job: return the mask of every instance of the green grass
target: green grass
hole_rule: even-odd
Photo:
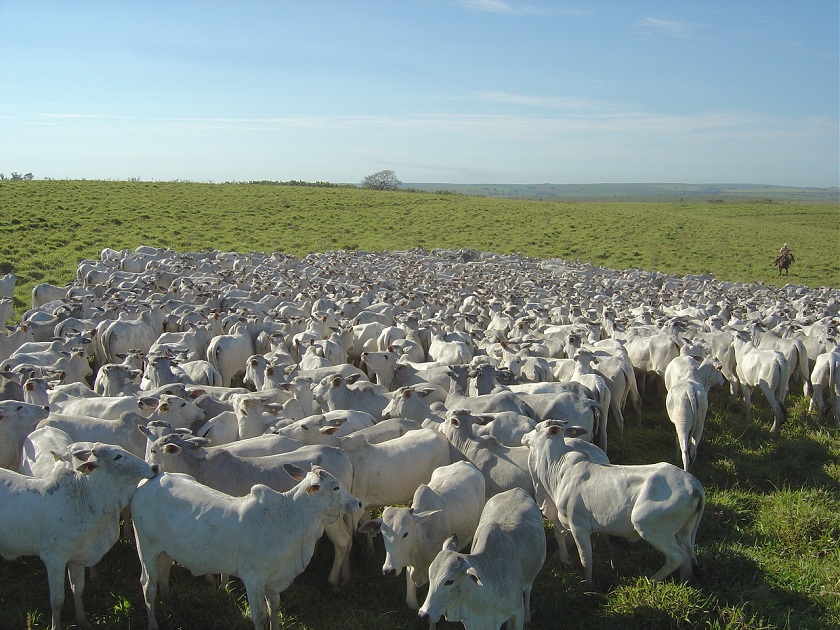
[[[168,183],[43,181],[0,184],[0,270],[17,272],[23,285],[15,296],[19,307],[29,304],[28,289],[36,282],[67,283],[81,258],[96,258],[103,247],[130,248],[142,243],[188,250],[208,249],[282,251],[299,255],[332,249],[394,250],[415,247],[461,247],[583,260],[614,268],[639,267],[682,274],[710,272],[725,280],[840,287],[839,215],[835,204],[544,203],[410,193],[377,193],[353,189]],[[764,399],[754,396],[754,420],[748,424],[739,411],[727,410],[723,393],[714,394],[695,472],[707,490],[707,504],[696,548],[704,578],[701,584],[653,583],[646,578],[658,569],[662,557],[644,544],[626,548],[613,572],[604,545],[595,539],[595,590],[586,589],[579,569],[564,570],[551,556],[536,581],[532,603],[534,630],[640,628],[840,628],[840,436],[815,422],[802,398],[789,396],[790,419],[777,438],[768,434],[772,415]],[[353,558],[354,581],[340,598],[330,597],[323,588],[331,560],[331,546],[320,545],[310,566],[281,597],[282,629],[307,630],[425,628],[404,605],[404,578],[382,578],[383,547],[377,540],[373,556],[358,551]],[[161,628],[251,628],[244,591],[237,580],[225,591],[210,591],[203,581],[176,567],[172,575],[172,597],[157,604]],[[147,623],[139,583],[139,564],[132,543],[121,541],[107,554],[84,596],[92,623],[102,628],[142,628]],[[0,628],[46,628],[49,624],[48,588],[42,563],[35,557],[0,562]],[[677,462],[673,430],[661,402],[645,406],[642,427],[610,432],[610,457],[615,463]],[[798,258],[789,278],[779,281],[770,262],[782,241],[790,241]],[[73,619],[69,589],[62,619]],[[549,533],[549,554],[556,548]]]
[[[471,248],[486,251],[578,260],[616,269],[637,268],[678,274],[713,273],[719,280],[840,287],[840,213],[835,203],[774,203],[746,202],[720,204],[667,202],[544,202],[405,192],[381,192],[356,189],[234,184],[74,181],[0,182],[0,272],[14,271],[20,278],[15,302],[19,309],[29,304],[31,287],[38,282],[69,283],[81,258],[98,258],[102,247],[133,248],[140,243],[190,252],[204,249],[276,251],[297,255],[336,249],[391,250],[419,247]],[[788,241],[797,257],[789,276],[780,278],[772,263],[780,243]]]

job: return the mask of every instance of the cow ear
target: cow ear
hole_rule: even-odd
[[[306,490],[307,495],[310,495],[320,490],[320,484],[316,483],[311,484]]]
[[[474,568],[471,566],[466,570],[466,574],[479,586],[484,586],[484,585]]]
[[[159,404],[159,400],[153,397],[145,396],[138,399],[138,406],[141,408],[156,409]]]
[[[332,435],[338,431],[340,427],[334,426],[330,426],[326,427],[320,427],[319,432],[325,435]]]
[[[168,443],[163,446],[163,452],[169,454],[176,454],[181,452],[182,448],[176,444]]]
[[[415,391],[415,390],[412,389],[407,387],[403,389],[401,395],[403,399],[407,399],[411,398]]]
[[[444,541],[442,547],[442,551],[449,551],[458,552],[460,548],[457,535],[452,534]]]
[[[397,371],[404,371],[408,369],[408,365],[404,364],[399,364],[399,363],[395,365],[394,370]]]
[[[339,387],[344,379],[340,376],[334,376],[331,382],[332,387],[337,388],[335,387]]]
[[[439,510],[430,510],[419,512],[412,512],[413,516],[417,519],[422,521],[442,511],[443,510],[437,509]]]
[[[359,526],[357,531],[361,533],[367,533],[373,535],[381,533],[382,519],[380,518],[376,518],[370,520]]]
[[[308,473],[301,468],[291,463],[287,463],[283,465],[284,470],[296,481],[300,482],[306,477]]]
[[[348,384],[352,384],[359,380],[361,376],[361,374],[357,373],[349,375],[345,378],[345,380]]]
[[[434,392],[436,388],[430,387],[423,387],[421,388],[416,388],[415,391],[419,397],[424,398],[428,396]]]
[[[551,425],[547,427],[547,435],[553,437],[560,435],[564,435],[565,431],[562,426],[555,425]]]
[[[488,424],[494,420],[494,416],[486,414],[482,415],[477,415],[478,420],[478,424],[483,426]]]
[[[50,450],[50,453],[53,457],[55,462],[62,461],[68,461],[69,457],[68,453],[61,453],[54,450]]]

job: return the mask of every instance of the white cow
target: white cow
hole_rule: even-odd
[[[522,446],[512,447],[501,444],[493,437],[476,435],[473,427],[485,421],[482,417],[465,410],[454,410],[447,414],[445,421],[440,429],[449,441],[452,447],[453,459],[466,459],[475,465],[485,478],[485,491],[487,499],[495,495],[515,487],[525,490],[530,496],[534,496],[534,489],[528,469],[528,449]],[[491,422],[492,417],[485,420]]]
[[[0,468],[18,471],[20,465],[22,448],[27,435],[35,430],[39,422],[48,417],[50,408],[46,406],[39,406],[17,401],[0,401]]]
[[[360,378],[357,374],[346,377],[335,375],[323,378],[312,390],[315,400],[321,404],[325,411],[344,410],[354,409],[367,412],[377,419],[381,418],[383,411],[390,401],[387,389],[383,386],[364,381],[355,384]]]
[[[349,453],[353,466],[353,491],[360,500],[366,510],[401,503],[408,503],[418,486],[429,481],[435,469],[451,463],[449,443],[440,432],[430,429],[421,429],[416,431],[411,431],[400,437],[377,444],[371,444],[363,434],[355,433],[339,439],[341,448]]]
[[[95,337],[96,341],[96,354],[100,365],[107,363],[117,363],[118,354],[127,353],[134,349],[146,352],[163,331],[165,319],[165,314],[162,309],[156,308],[151,310],[143,312],[134,319],[130,319],[121,313],[117,320],[105,320],[98,325]]]
[[[593,584],[591,534],[600,533],[621,537],[633,541],[643,539],[665,555],[665,562],[652,578],[662,581],[679,568],[684,579],[690,578],[695,564],[694,549],[696,535],[705,504],[705,493],[699,481],[688,473],[667,463],[647,465],[606,465],[594,462],[587,454],[578,452],[565,443],[565,437],[576,437],[584,432],[580,427],[563,428],[555,424],[540,424],[526,444],[535,454],[528,459],[532,475],[548,493],[557,512],[555,524],[570,532],[575,540],[587,583]]]
[[[359,531],[376,531],[382,534],[387,555],[381,572],[386,576],[393,577],[398,576],[406,569],[406,603],[410,609],[418,611],[417,588],[425,586],[429,580],[429,567],[446,539],[454,533],[462,548],[470,544],[485,504],[485,487],[484,477],[472,463],[461,461],[436,469],[427,485],[421,485],[415,492],[410,507],[385,507],[381,517],[364,524]]]
[[[782,424],[787,418],[788,413],[784,403],[790,378],[788,362],[782,353],[774,350],[765,350],[756,348],[751,341],[748,333],[738,331],[732,342],[736,357],[736,371],[744,399],[746,420],[752,420],[751,395],[752,389],[757,386],[761,389],[773,411],[774,417],[771,433],[779,433]]]
[[[724,384],[724,377],[711,360],[698,361],[690,357],[683,357],[694,362],[678,374],[671,372],[672,381],[666,396],[666,408],[669,418],[676,428],[678,456],[682,458],[684,471],[687,471],[696,458],[704,427],[705,420],[708,409],[708,392],[712,386]],[[666,371],[666,386],[668,383],[669,371],[683,356],[671,362]]]
[[[305,446],[290,452],[268,456],[246,457],[235,455],[222,448],[206,449],[204,440],[176,435],[168,435],[156,440],[148,449],[148,461],[158,465],[167,472],[186,473],[205,485],[234,496],[243,496],[254,484],[264,484],[278,491],[289,490],[289,479],[281,472],[287,464],[298,465],[316,464],[332,471],[337,478],[348,487],[354,482],[354,472],[350,457],[342,450],[327,446]],[[352,521],[348,518],[342,521],[329,524],[326,531],[335,548],[334,560],[327,583],[334,592],[349,581],[349,562],[348,555],[351,543]]]
[[[833,413],[835,425],[840,425],[840,344],[828,351],[817,356],[811,375],[811,381],[813,388],[813,395],[810,405],[810,412],[816,408],[820,416],[829,416]],[[833,408],[825,404],[823,394],[827,390],[830,403],[833,402]]]
[[[56,465],[48,478],[39,479],[0,469],[0,554],[9,561],[24,555],[39,555],[46,567],[49,585],[53,630],[62,628],[60,617],[65,593],[65,576],[68,572],[75,605],[77,625],[90,627],[83,604],[85,567],[96,565],[117,540],[119,512],[127,506],[140,480],[154,477],[157,469],[117,446],[96,443],[77,471]],[[75,457],[85,457],[77,452]]]
[[[284,468],[298,484],[286,492],[277,492],[262,484],[254,485],[245,496],[234,497],[202,485],[187,475],[163,474],[141,486],[132,501],[132,513],[138,551],[142,567],[141,580],[150,630],[158,628],[154,610],[159,577],[163,578],[161,586],[165,595],[168,590],[168,570],[161,571],[161,564],[171,558],[196,574],[215,573],[239,576],[244,583],[255,630],[262,630],[267,605],[271,630],[278,630],[277,615],[280,595],[307,566],[325,526],[359,509],[359,502],[331,473],[314,465],[309,473],[296,466],[288,465]]]
[[[443,615],[450,622],[462,621],[466,630],[495,630],[507,623],[508,630],[522,630],[524,623],[530,622],[530,599],[533,582],[545,562],[546,544],[541,513],[533,500],[522,490],[517,488],[498,495],[488,501],[482,514],[469,555],[458,553],[459,543],[455,536],[448,538],[429,568],[430,587],[425,601],[419,612],[419,618],[435,622]]]
[[[243,323],[233,328],[229,334],[215,336],[210,342],[207,349],[207,359],[219,373],[222,379],[222,385],[230,388],[235,379],[237,383],[243,380],[248,359],[255,353],[253,341],[246,327]]]
[[[159,400],[151,396],[147,396],[140,398],[132,396],[86,397],[80,397],[72,396],[61,399],[55,396],[51,396],[50,404],[52,412],[68,415],[79,415],[114,420],[119,419],[123,413],[130,412],[137,413],[145,417],[149,416],[159,404]]]

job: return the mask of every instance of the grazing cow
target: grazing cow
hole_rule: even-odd
[[[18,471],[20,465],[22,448],[26,437],[37,427],[38,423],[49,416],[49,406],[38,406],[19,401],[9,400],[0,402],[0,468]]]
[[[782,353],[774,350],[763,350],[757,348],[751,343],[749,333],[737,332],[732,342],[736,357],[736,371],[744,399],[746,420],[752,420],[751,393],[753,388],[759,386],[774,413],[774,421],[770,432],[777,435],[788,414],[784,403],[789,381],[789,364]]]
[[[311,559],[315,545],[327,525],[342,519],[344,515],[359,510],[359,501],[329,472],[314,465],[309,473],[294,465],[288,464],[283,468],[298,484],[286,492],[278,492],[262,484],[253,485],[244,496],[231,496],[203,485],[187,475],[171,474],[159,475],[139,488],[132,501],[132,512],[138,551],[142,567],[141,580],[150,630],[158,629],[154,608],[159,578],[163,578],[161,586],[164,593],[168,591],[168,570],[161,571],[161,564],[171,558],[196,574],[215,573],[240,576],[244,584],[255,630],[262,630],[267,602],[270,629],[279,630],[277,615],[280,595],[306,567]]]
[[[679,568],[684,579],[692,577],[696,534],[705,504],[705,494],[699,481],[687,472],[666,463],[647,465],[605,465],[593,461],[590,456],[572,449],[564,439],[584,433],[580,427],[564,428],[555,424],[539,424],[534,434],[530,434],[526,445],[535,453],[529,459],[532,475],[548,493],[557,512],[555,524],[570,532],[575,541],[587,583],[593,584],[591,534],[600,533],[621,537],[633,541],[643,539],[665,555],[665,563],[652,577],[662,581]]]
[[[406,568],[406,603],[410,609],[418,611],[417,588],[425,586],[429,580],[429,567],[446,539],[455,534],[462,548],[470,544],[485,504],[485,487],[484,477],[472,463],[461,461],[436,469],[427,485],[421,485],[415,492],[410,507],[385,507],[381,518],[373,519],[362,526],[359,531],[375,531],[382,534],[387,555],[381,572],[386,576],[392,577],[399,576]]]
[[[117,446],[97,443],[86,453],[73,453],[74,457],[85,460],[75,470],[56,465],[47,478],[27,477],[15,472],[0,469],[0,554],[9,561],[21,556],[38,555],[45,564],[48,578],[53,630],[59,630],[62,626],[60,617],[65,595],[65,574],[69,574],[76,612],[76,624],[85,627],[90,626],[82,601],[85,582],[85,567],[96,565],[117,540],[119,514],[128,504],[140,480],[155,477],[157,469]]]
[[[524,623],[530,622],[530,599],[533,582],[545,562],[546,544],[541,514],[533,500],[522,489],[513,489],[489,499],[484,509],[475,535],[470,554],[458,553],[460,544],[455,536],[448,537],[429,569],[430,588],[425,601],[418,614],[420,618],[435,622],[443,615],[450,622],[462,621],[466,630],[494,630],[506,623],[509,630],[522,630]]]

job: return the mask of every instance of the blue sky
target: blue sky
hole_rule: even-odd
[[[506,0],[349,0],[106,2],[0,0],[0,172],[33,172],[36,178],[140,179],[214,181],[265,179],[350,182],[389,168],[404,182],[496,183],[593,183],[626,182],[744,183],[802,186],[840,186],[840,4],[835,0],[572,1]]]

